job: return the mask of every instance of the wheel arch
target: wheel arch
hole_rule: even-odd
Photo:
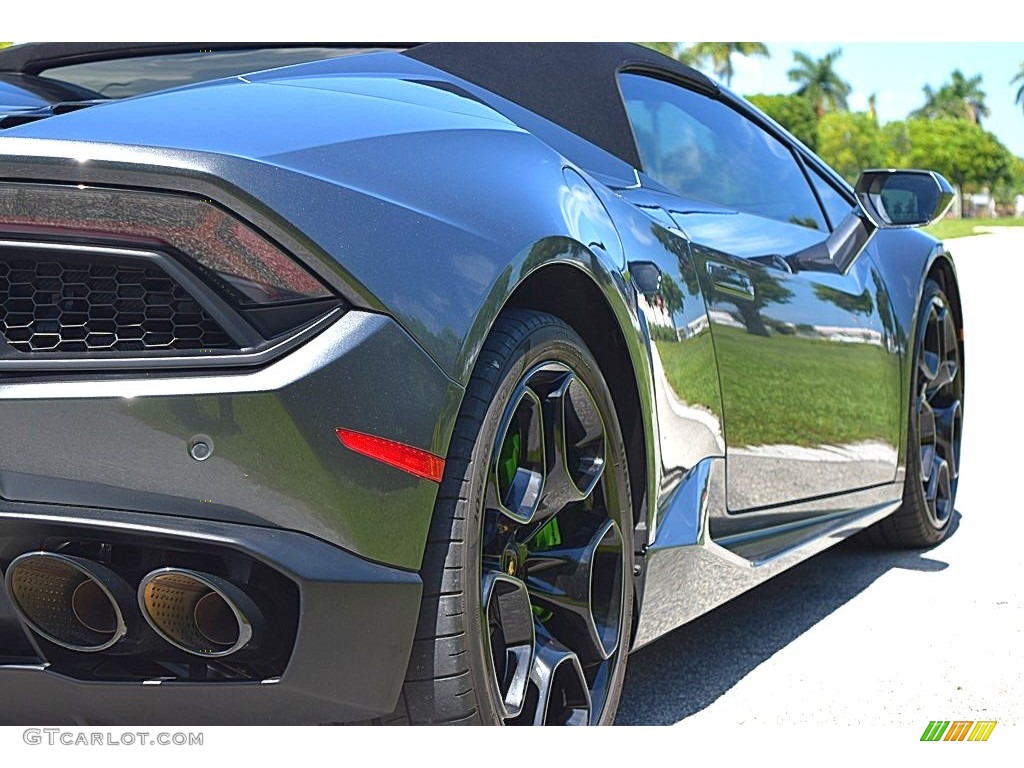
[[[928,280],[935,280],[943,291],[949,301],[960,334],[961,360],[962,365],[964,349],[962,303],[954,264],[949,253],[942,244],[937,244],[932,252],[924,270],[916,294],[912,318],[908,330],[908,345],[904,392],[904,408],[909,409],[912,398],[912,377],[911,368],[916,351],[916,336],[922,299]],[[901,416],[905,431],[907,423],[908,412],[904,411]],[[901,434],[901,454],[907,438],[906,431]]]
[[[915,295],[915,308],[907,330],[905,388],[902,438],[900,446],[900,466],[905,473],[901,505],[895,512],[864,531],[864,539],[876,546],[903,548],[930,547],[940,542],[955,526],[953,515],[956,489],[955,474],[951,483],[947,474],[945,498],[949,506],[941,522],[936,506],[942,490],[942,482],[935,482],[935,492],[929,482],[927,491],[921,484],[927,480],[920,471],[921,456],[914,447],[918,443],[914,425],[920,423],[920,415],[915,419],[912,414],[916,400],[931,400],[931,396],[916,388],[919,374],[916,368],[925,332],[920,326],[926,319],[922,313],[931,297],[941,293],[952,315],[960,354],[956,376],[960,377],[960,399],[963,395],[963,320],[961,298],[954,265],[943,245],[936,242],[922,266]],[[950,445],[958,430],[951,427],[947,437]],[[930,502],[926,499],[933,493],[936,498]],[[938,419],[932,429],[938,432]],[[948,453],[945,459],[955,461]]]
[[[580,334],[597,361],[611,391],[622,433],[624,437],[630,483],[634,526],[644,521],[652,466],[649,439],[651,432],[650,411],[644,407],[641,372],[635,369],[636,344],[642,343],[637,327],[624,330],[606,294],[592,275],[572,262],[558,261],[534,269],[512,290],[501,309],[529,309],[548,313],[562,319]],[[633,344],[629,345],[627,333],[634,334]]]
[[[948,253],[943,252],[934,259],[929,268],[927,276],[939,283],[948,300],[953,311],[957,326],[961,333],[961,348],[963,344],[963,320],[962,305],[958,281],[953,263]]]
[[[890,229],[877,232],[873,246],[876,252],[872,259],[888,291],[898,330],[902,361],[902,381],[900,411],[901,424],[897,481],[900,482],[906,467],[906,448],[909,411],[912,400],[913,367],[916,351],[916,338],[922,299],[928,279],[932,279],[939,283],[950,302],[958,327],[962,329],[962,304],[954,264],[947,248],[943,243],[917,229]]]

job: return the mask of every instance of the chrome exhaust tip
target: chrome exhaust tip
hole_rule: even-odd
[[[52,643],[71,650],[90,653],[108,650],[128,634],[126,612],[132,609],[132,589],[120,576],[104,566],[85,559],[55,553],[32,552],[18,556],[7,568],[5,582],[11,601],[20,618],[36,633]]]
[[[263,632],[263,615],[253,600],[237,586],[217,576],[178,568],[161,568],[144,577],[138,589],[138,601],[147,622],[165,640],[181,650],[203,657],[225,657],[243,649],[256,647]]]

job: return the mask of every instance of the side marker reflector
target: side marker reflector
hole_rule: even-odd
[[[441,458],[423,450],[379,437],[337,427],[336,434],[340,441],[349,449],[416,476],[439,483],[443,476],[445,461]]]

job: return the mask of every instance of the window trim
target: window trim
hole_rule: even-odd
[[[622,87],[622,75],[635,75],[660,80],[670,85],[690,91],[720,103],[750,122],[776,140],[789,151],[799,169],[817,205],[829,233],[833,231],[838,223],[833,224],[822,201],[809,176],[808,164],[811,168],[820,168],[824,180],[850,202],[851,208],[856,205],[852,190],[835,172],[774,121],[767,120],[751,105],[723,88],[712,90],[695,86],[700,84],[692,83],[669,72],[649,67],[625,66],[616,73],[616,84],[627,118],[629,113]],[[650,176],[644,168],[636,169],[644,187],[652,188],[678,195]],[[642,166],[643,160],[632,119],[628,119],[630,137]],[[837,188],[836,180],[842,180],[843,187]]]
[[[748,102],[740,97],[721,87],[714,90],[698,87],[700,84],[677,77],[674,73],[645,66],[627,66],[618,71],[616,78],[619,94],[625,109],[625,98],[622,92],[620,75],[633,74],[661,80],[671,85],[689,90],[721,103],[752,122],[785,146],[802,161],[818,171],[837,192],[849,200],[852,207],[856,204],[852,186],[832,169],[811,150],[801,143],[780,125]],[[633,125],[630,120],[630,135],[639,158],[639,150]],[[652,181],[643,168],[636,169]]]
[[[816,172],[822,183],[829,187],[849,204],[851,212],[857,207],[857,203],[845,189],[839,189],[829,174],[822,173],[816,166],[811,164],[802,154],[797,154],[798,161],[805,175],[813,193],[821,208],[830,231],[835,231],[841,222],[833,222],[826,206],[811,175]]]

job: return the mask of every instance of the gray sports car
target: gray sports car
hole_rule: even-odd
[[[949,183],[930,171],[867,170],[854,189],[766,115],[695,70],[631,44],[386,44],[27,44],[0,51],[0,570],[0,721],[11,723],[415,722],[420,723],[601,724],[614,721],[629,652],[854,533],[886,546],[927,547],[949,535],[957,486],[964,380],[961,304],[952,260],[938,241],[912,228],[940,218],[953,198]]]

